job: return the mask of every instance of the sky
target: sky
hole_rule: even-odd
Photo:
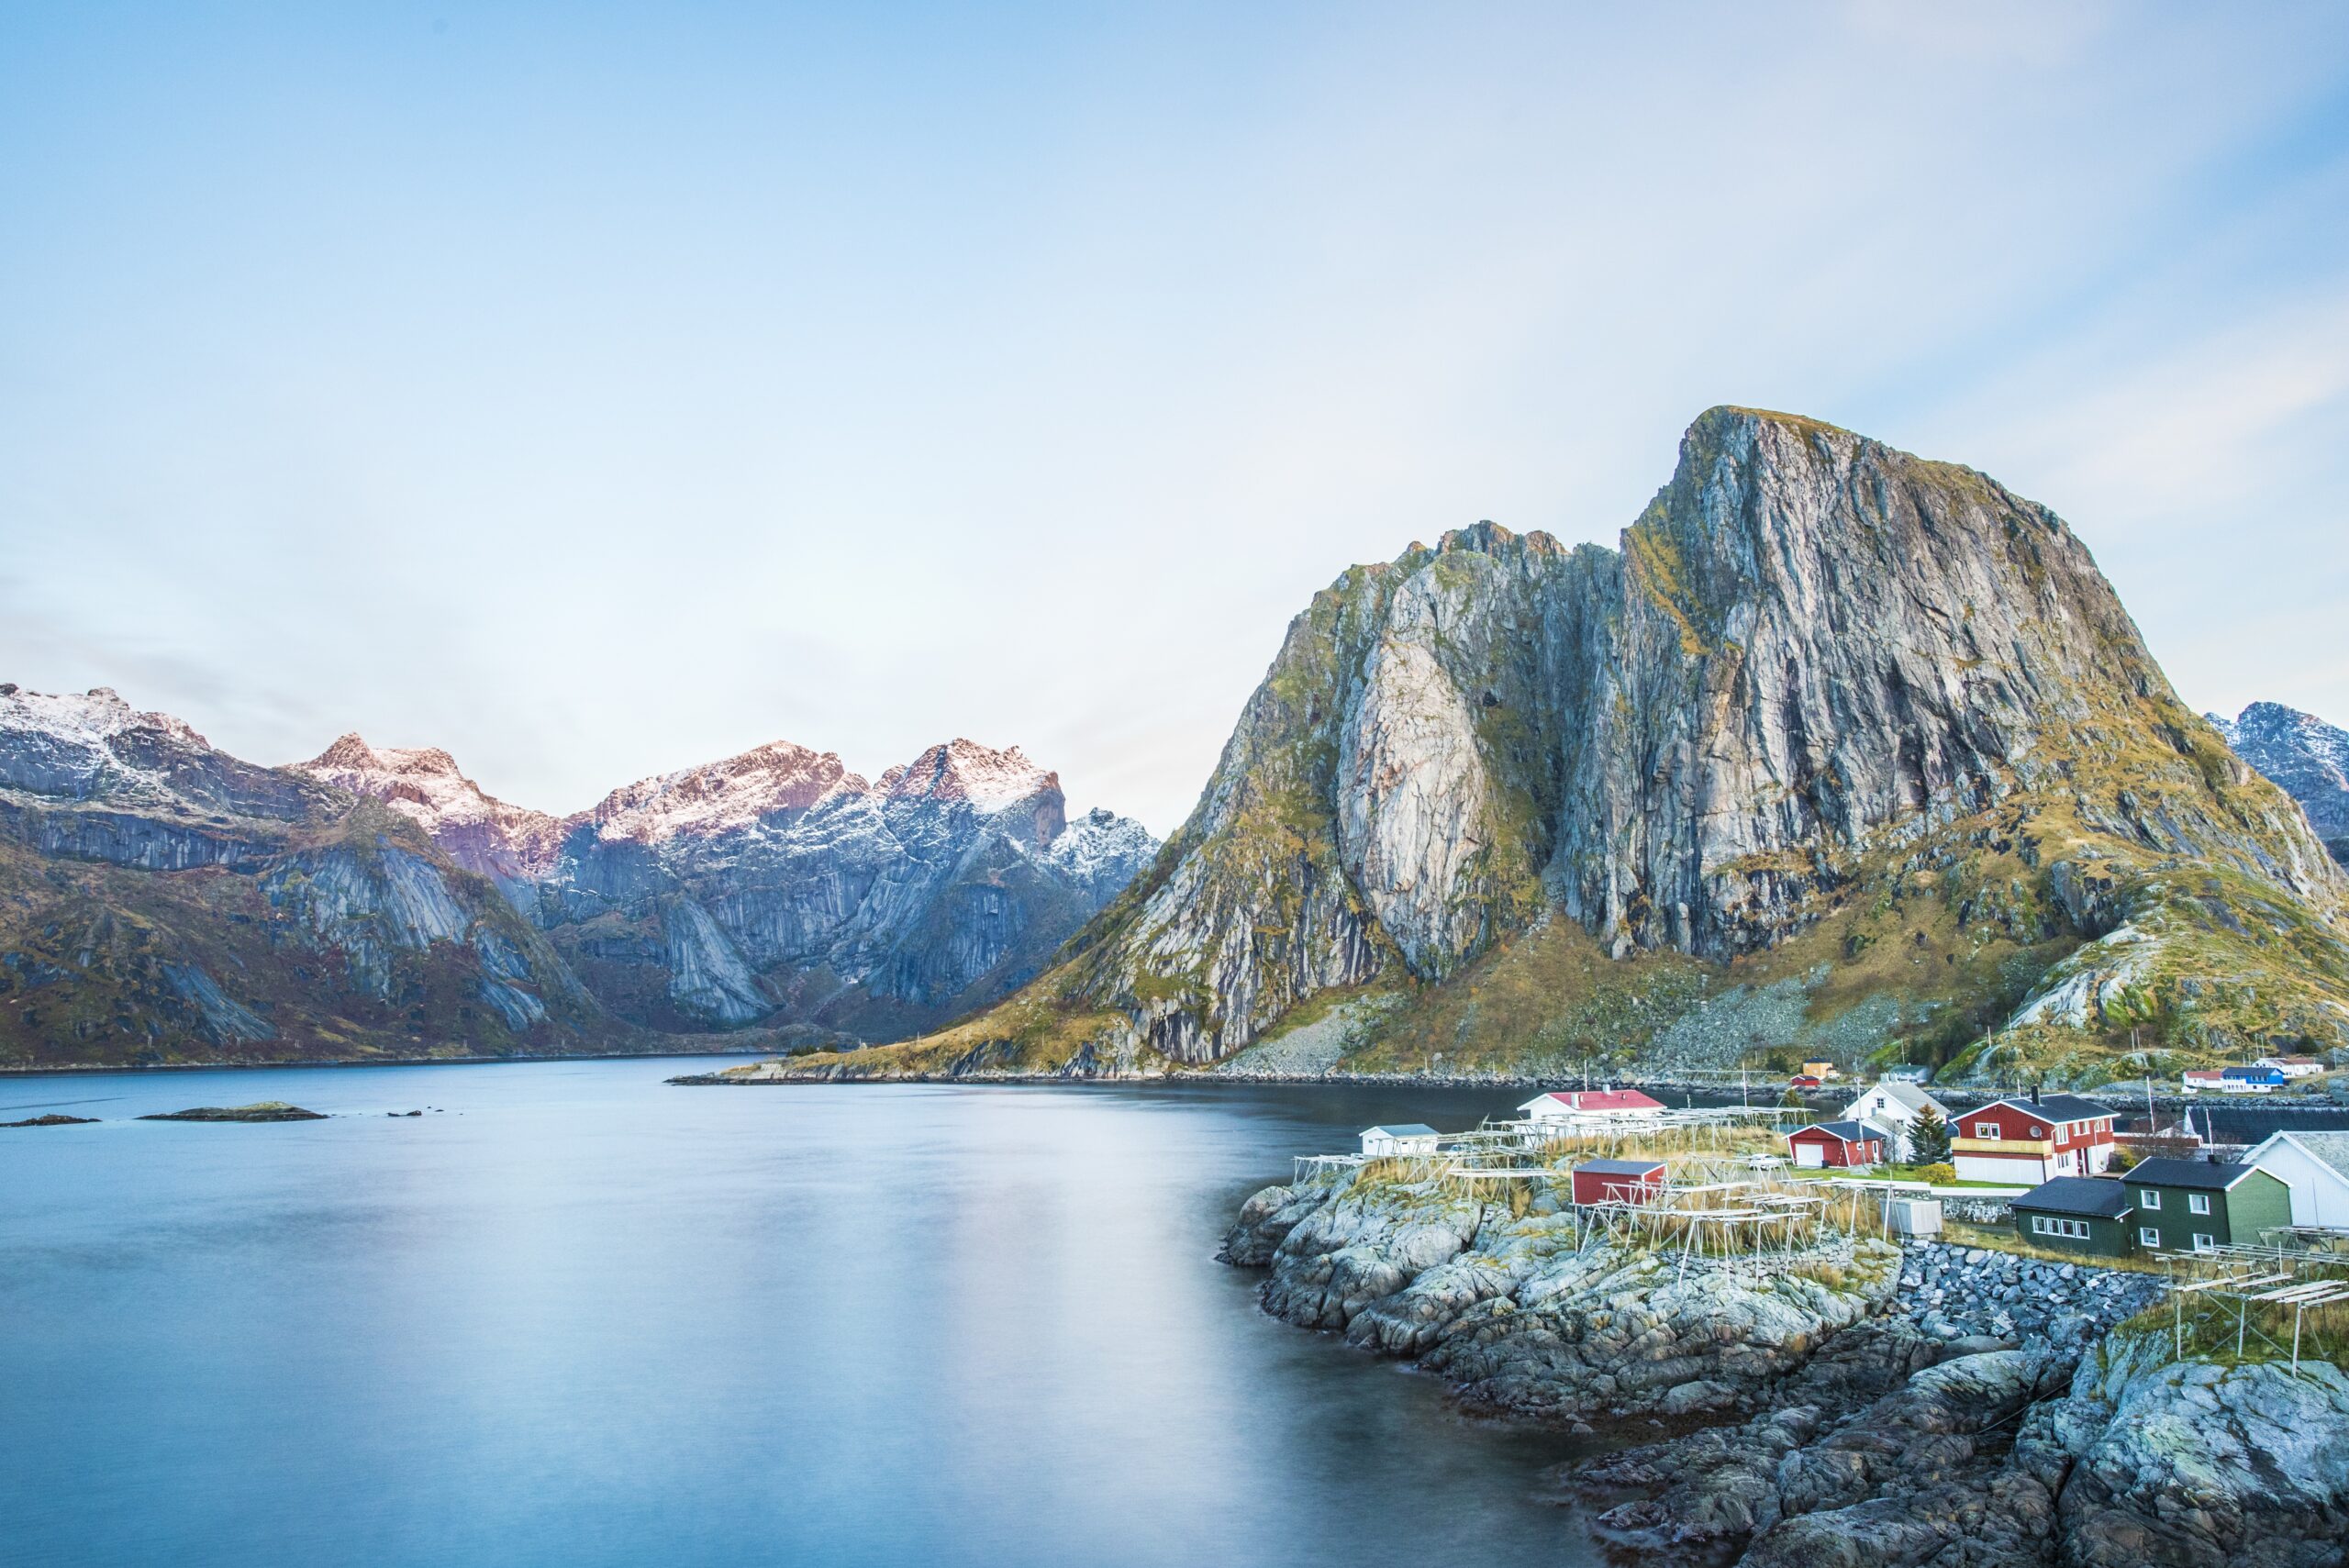
[[[1721,402],[1790,409],[1985,471],[2063,515],[2093,550],[2188,702],[2228,713],[2260,698],[2349,718],[2349,7],[2310,5],[1014,6],[0,5],[0,677],[39,691],[109,685],[254,761],[295,761],[354,728],[380,746],[444,745],[494,795],[564,813],[629,780],[789,738],[872,775],[952,735],[1010,746],[1059,771],[1074,806],[1109,805],[1166,833],[1187,813],[1290,617],[1342,570],[1480,518],[1609,544],[1668,476],[1681,430]]]

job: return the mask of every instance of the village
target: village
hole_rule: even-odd
[[[1299,1186],[1376,1172],[1401,1182],[1431,1180],[1570,1214],[1586,1248],[1619,1243],[1664,1253],[1676,1273],[1725,1267],[1746,1272],[1818,1268],[1865,1236],[1896,1243],[1921,1260],[1934,1284],[1932,1319],[1954,1338],[1969,1317],[1966,1282],[2011,1282],[2014,1258],[2093,1272],[2127,1271],[2168,1299],[2177,1356],[2217,1347],[2249,1355],[2261,1343],[2295,1369],[2320,1346],[2337,1358],[2349,1309],[2349,1131],[2277,1131],[2247,1147],[2211,1142],[2184,1120],[2128,1113],[2076,1094],[2032,1091],[1953,1107],[1910,1073],[1891,1073],[1864,1085],[1834,1114],[1818,1117],[1792,1092],[1781,1106],[1670,1106],[1641,1088],[1620,1086],[1543,1091],[1518,1106],[1514,1116],[1453,1134],[1419,1122],[1364,1129],[1356,1153],[1299,1158]],[[1841,1075],[1830,1062],[1808,1062],[1789,1088],[1815,1094]],[[2011,1329],[2008,1313],[1972,1317]],[[2254,1083],[2286,1069],[2262,1063]],[[2004,1275],[1991,1255],[2009,1255]]]

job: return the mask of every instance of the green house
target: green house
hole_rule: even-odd
[[[2135,1244],[2143,1251],[2189,1251],[2232,1244],[2258,1245],[2263,1229],[2291,1225],[2290,1187],[2276,1176],[2253,1165],[2157,1157],[2142,1162],[2121,1175],[2135,1210],[2131,1225]]]
[[[2131,1226],[2133,1189],[2112,1179],[2066,1176],[2052,1179],[2010,1202],[2017,1239],[2036,1248],[2100,1257],[2121,1257],[2132,1251]]]

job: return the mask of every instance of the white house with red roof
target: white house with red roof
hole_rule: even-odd
[[[1519,1107],[1520,1118],[1534,1121],[1567,1121],[1582,1119],[1641,1119],[1656,1118],[1668,1108],[1661,1102],[1636,1089],[1602,1088],[1598,1090],[1556,1091],[1538,1095]]]
[[[1953,1119],[1951,1149],[1957,1177],[1962,1181],[2027,1183],[2034,1186],[2060,1176],[2096,1176],[2107,1171],[2113,1153],[2115,1113],[2100,1104],[2069,1094],[2001,1099],[1958,1115]]]

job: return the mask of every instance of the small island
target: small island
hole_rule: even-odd
[[[157,1113],[138,1118],[143,1120],[216,1122],[283,1122],[326,1118],[325,1115],[281,1101],[265,1101],[235,1107],[203,1106],[169,1113]]]
[[[0,1122],[0,1128],[23,1128],[91,1124],[100,1118],[78,1117],[55,1113],[16,1121]]]

